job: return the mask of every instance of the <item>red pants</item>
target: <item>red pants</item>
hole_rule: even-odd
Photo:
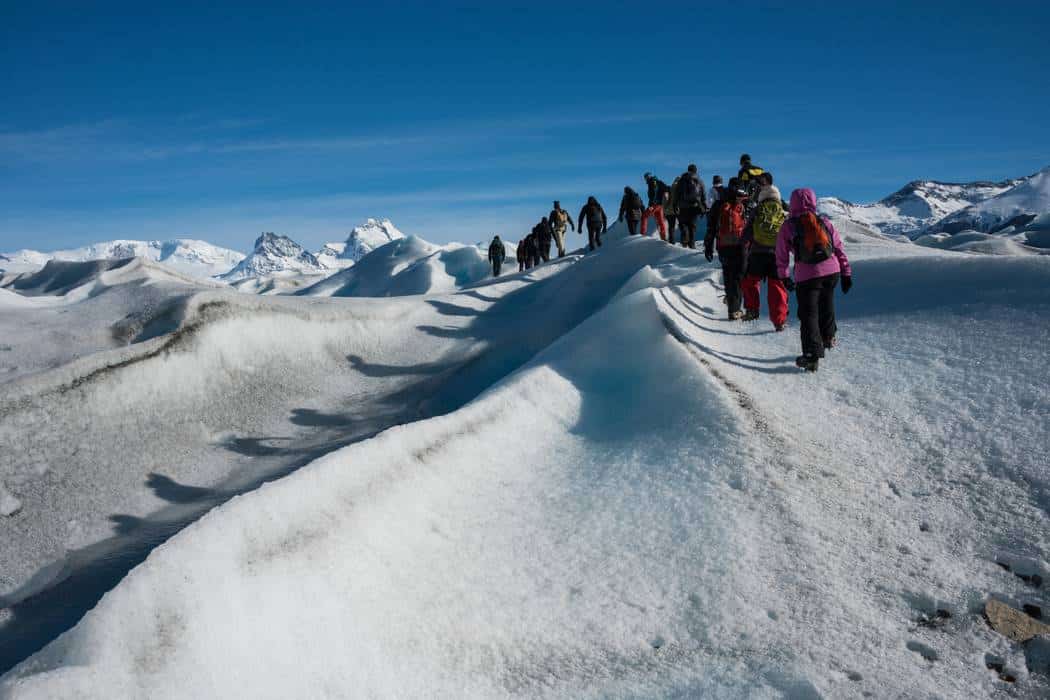
[[[774,276],[766,276],[767,284],[767,298],[770,319],[774,326],[781,326],[785,324],[788,316],[788,294],[782,282]],[[746,310],[757,312],[760,310],[760,286],[763,276],[755,275],[746,275],[741,282],[741,288],[744,300],[744,306]]]
[[[662,240],[666,240],[666,235],[667,227],[662,205],[655,205],[646,209],[643,213],[641,224],[641,235],[647,235],[647,226],[649,217],[652,216],[656,218],[659,228],[660,236]]]

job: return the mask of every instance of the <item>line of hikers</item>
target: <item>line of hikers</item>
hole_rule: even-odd
[[[760,317],[760,285],[765,279],[770,320],[777,332],[785,330],[788,314],[788,292],[795,291],[801,325],[802,355],[796,358],[796,366],[815,372],[826,351],[836,346],[834,291],[840,282],[844,294],[852,287],[851,268],[838,233],[828,219],[817,214],[815,193],[807,187],[792,191],[790,204],[784,202],[771,173],[753,163],[749,154],[741,154],[739,173],[724,186],[720,176],[713,177],[711,190],[706,192],[695,163],[669,185],[647,171],[644,175],[648,202],[645,206],[640,195],[629,186],[625,187],[617,221],[626,220],[629,234],[646,236],[650,218],[656,220],[661,239],[673,245],[676,226],[681,230],[681,246],[694,249],[699,221],[705,221],[704,256],[710,263],[717,252],[722,269],[729,320],[753,321]],[[556,200],[553,208],[516,247],[519,272],[550,260],[550,244],[555,241],[559,258],[565,255],[564,239],[567,226],[573,227],[572,220]],[[601,235],[607,231],[607,216],[593,195],[581,209],[575,229],[581,233],[586,220],[591,252],[601,245]],[[498,235],[488,248],[494,276],[499,275],[506,251]],[[792,255],[795,263],[793,280],[789,268]]]

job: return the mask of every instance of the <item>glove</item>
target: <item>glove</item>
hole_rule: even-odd
[[[852,287],[852,280],[851,276],[845,276],[841,278],[841,284],[842,290],[844,294],[848,293]]]
[[[787,291],[794,292],[796,288],[795,282],[789,277],[785,278],[782,278],[781,281]]]
[[[713,250],[711,245],[704,245],[704,253],[705,257],[708,262],[713,262]]]

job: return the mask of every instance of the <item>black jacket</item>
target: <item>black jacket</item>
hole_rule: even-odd
[[[647,192],[648,198],[648,207],[664,204],[670,191],[667,184],[653,176],[648,182],[648,188]]]
[[[553,231],[549,223],[550,222],[541,221],[534,227],[533,231],[537,237],[538,244],[542,246],[545,242],[548,246],[553,238]]]
[[[488,254],[488,260],[491,262],[502,262],[505,258],[506,253],[504,245],[500,239],[496,238],[492,242],[489,247]]]
[[[592,197],[581,209],[578,219],[578,229],[582,231],[584,219],[593,229],[600,224],[602,232],[607,228],[607,217],[605,212],[601,205]]]
[[[688,209],[698,209],[702,215],[708,211],[705,188],[703,183],[697,174],[687,171],[679,177],[678,191],[676,194],[676,200],[679,212],[682,212]],[[694,183],[698,192],[695,197],[690,197],[686,195],[686,187],[689,182]]]
[[[626,218],[630,220],[640,220],[644,209],[643,203],[639,194],[631,188],[622,198],[619,212],[618,219]]]

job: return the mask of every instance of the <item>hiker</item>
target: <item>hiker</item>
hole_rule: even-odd
[[[705,251],[707,237],[717,231],[717,219],[719,214],[721,201],[723,201],[726,189],[721,183],[722,180],[720,176],[715,176],[711,190],[710,206],[706,214]],[[712,259],[708,257],[709,262]]]
[[[679,217],[679,208],[677,198],[677,189],[682,176],[676,176],[669,189],[668,194],[667,201],[664,207],[665,218],[667,223],[668,243],[674,246],[674,236]]]
[[[740,285],[743,265],[743,254],[742,237],[745,224],[743,201],[746,195],[734,178],[724,193],[719,206],[714,230],[708,229],[704,242],[705,257],[709,262],[713,260],[713,249],[717,239],[717,250],[723,272],[725,299],[728,309],[728,319],[735,320],[742,318]]]
[[[848,293],[852,286],[851,268],[838,232],[828,219],[817,214],[815,192],[808,188],[793,190],[790,200],[790,218],[780,227],[776,245],[776,260],[777,272],[787,291],[795,291],[801,325],[802,354],[796,358],[796,365],[808,371],[816,371],[825,351],[835,346],[837,330],[834,307],[834,290],[840,279],[843,293]],[[795,261],[793,281],[789,274],[789,258],[793,254]]]
[[[539,264],[540,260],[540,255],[535,233],[530,233],[525,239],[525,269],[527,270]]]
[[[750,154],[745,153],[740,155],[740,169],[737,176],[738,181],[747,196],[747,200],[743,202],[747,219],[751,217],[757,205],[757,197],[761,184],[758,179],[765,171],[760,167],[752,163]]]
[[[708,192],[708,201],[714,208],[714,203],[722,199],[722,194],[724,190],[723,181],[722,177],[719,175],[714,175],[712,181],[712,185]]]
[[[519,267],[519,272],[526,270],[526,237],[524,237],[518,241],[516,252],[516,257]]]
[[[553,203],[553,208],[548,217],[559,258],[564,257],[565,253],[565,235],[567,226],[575,230],[571,217],[566,211],[561,208],[560,201],[556,200]]]
[[[690,164],[686,172],[679,176],[675,199],[678,209],[678,217],[681,230],[682,247],[695,248],[695,240],[699,217],[704,216],[707,212],[707,202],[703,184],[699,177],[698,167],[694,164]]]
[[[648,205],[642,216],[641,225],[641,235],[646,236],[649,217],[655,217],[658,223],[660,239],[666,241],[666,221],[664,217],[664,207],[668,194],[667,185],[647,171],[643,176],[647,186]]]
[[[554,236],[554,232],[550,227],[550,223],[545,215],[536,226],[532,230],[535,235],[535,244],[539,249],[541,257],[545,263],[550,260],[550,242]]]
[[[584,219],[586,219],[589,243],[589,250],[592,251],[601,246],[601,236],[607,231],[607,217],[604,210],[595,197],[590,196],[585,204],[581,209],[578,219],[577,231],[582,235]]]
[[[506,251],[503,243],[497,234],[490,244],[488,251],[488,259],[492,266],[493,273],[493,277],[499,277],[501,272],[502,265],[506,255]]]
[[[764,182],[757,196],[757,205],[754,216],[747,224],[744,231],[744,274],[741,286],[745,311],[743,321],[754,321],[760,317],[760,284],[764,279],[767,283],[767,302],[770,320],[778,333],[784,330],[788,313],[788,295],[777,271],[775,250],[780,228],[787,216],[781,200],[781,193],[775,185],[771,174],[765,173],[758,178]]]
[[[624,221],[626,217],[629,234],[635,236],[638,232],[638,226],[641,219],[644,207],[643,202],[639,194],[629,186],[625,186],[618,217],[618,221]]]

